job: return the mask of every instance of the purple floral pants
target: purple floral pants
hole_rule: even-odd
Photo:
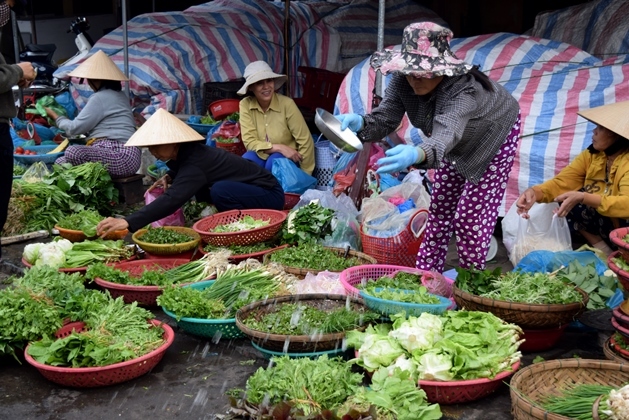
[[[499,207],[504,194],[509,176],[515,157],[520,131],[520,116],[519,114],[516,123],[477,184],[471,183],[458,173],[453,165],[443,160],[440,168],[435,171],[433,188],[431,196],[430,213],[427,223],[424,238],[419,248],[416,265],[419,269],[443,272],[449,244],[453,231],[456,236],[456,244],[460,267],[467,268],[484,269],[490,241],[497,220]]]
[[[107,167],[107,169],[112,178],[125,178],[133,175],[139,170],[141,163],[141,149],[136,147],[126,147],[122,142],[106,139],[95,141],[91,146],[70,146],[66,149],[65,154],[55,161],[56,164],[69,163],[73,165],[78,165],[89,162],[100,162]]]

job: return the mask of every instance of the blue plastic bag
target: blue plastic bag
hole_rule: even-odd
[[[62,106],[66,111],[69,119],[74,119],[77,114],[77,108],[73,99],[69,91],[65,91],[55,96],[54,98],[58,104]]]
[[[581,265],[585,266],[589,264],[594,264],[598,274],[602,276],[607,269],[606,264],[591,251],[558,251],[556,252],[544,250],[539,250],[531,252],[521,259],[518,264],[514,267],[514,270],[520,270],[524,272],[552,272],[563,266],[567,267],[572,261],[578,261]]]
[[[282,158],[273,160],[272,173],[278,179],[285,193],[296,193],[301,194],[307,190],[316,187],[317,179],[307,174],[296,166],[294,162],[286,158]]]

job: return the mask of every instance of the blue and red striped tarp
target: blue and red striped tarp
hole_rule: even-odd
[[[590,144],[594,125],[577,116],[576,111],[619,101],[629,100],[629,55],[619,56],[602,60],[569,44],[543,39],[506,33],[496,33],[452,40],[452,48],[457,56],[477,65],[493,79],[502,84],[519,102],[523,119],[522,136],[517,155],[500,212],[501,217],[523,191],[530,186],[544,181],[552,177]],[[353,112],[363,114],[370,111],[375,74],[366,59],[348,73],[340,89],[336,103],[336,113]],[[410,126],[406,118],[397,134],[408,142],[421,143],[421,132]],[[386,87],[388,78],[384,77],[382,83]]]

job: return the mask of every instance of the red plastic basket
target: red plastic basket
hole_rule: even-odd
[[[201,236],[203,243],[208,243],[217,246],[240,245],[247,245],[270,240],[278,233],[287,216],[283,211],[264,209],[251,209],[247,210],[232,210],[215,214],[202,219],[198,221],[193,225],[193,229]],[[217,225],[223,225],[235,222],[248,215],[255,219],[268,220],[269,224],[267,226],[240,232],[218,233],[211,232]]]
[[[620,255],[625,261],[629,263],[629,244],[622,239],[629,233],[629,227],[624,227],[622,228],[615,229],[610,232],[610,241],[618,247],[618,251]]]
[[[620,306],[612,310],[612,315],[619,324],[624,327],[629,328],[629,317],[620,310]]]
[[[300,200],[300,196],[299,194],[291,193],[285,193],[284,196],[285,196],[285,200],[283,209],[286,210],[290,210],[294,208]]]
[[[363,232],[363,227],[361,225],[360,234],[363,252],[375,258],[379,264],[388,264],[415,267],[416,259],[419,248],[424,236],[422,228],[417,237],[413,232],[411,226],[415,223],[427,220],[428,213],[426,209],[419,209],[411,218],[408,225],[402,232],[395,236],[386,238],[371,236]]]
[[[225,143],[216,141],[215,143],[216,147],[224,150],[230,153],[237,154],[235,155],[242,156],[246,151],[246,149],[242,141],[241,141],[234,143]]]
[[[404,266],[394,265],[372,264],[374,265],[362,265],[348,268],[342,271],[340,275],[340,280],[344,288],[348,294],[354,297],[360,297],[360,291],[355,286],[366,280],[376,280],[383,276],[388,276],[396,273],[400,271],[416,274],[422,277],[422,283],[428,290],[431,293],[446,297],[451,299],[453,280],[443,277],[441,274]],[[440,292],[444,291],[448,292],[449,288],[449,294],[441,294]]]
[[[511,370],[502,372],[490,379],[484,378],[472,380],[454,381],[433,381],[419,380],[419,385],[426,393],[427,399],[430,403],[449,404],[464,403],[477,400],[490,394],[500,387],[504,380],[515,373],[521,365],[519,361],[512,365]]]
[[[93,281],[104,289],[109,291],[112,297],[115,298],[122,296],[125,303],[129,304],[137,301],[139,305],[148,306],[157,306],[156,300],[162,293],[163,287],[155,286],[130,285],[111,282],[97,277]],[[128,272],[131,276],[140,277],[144,271],[158,270],[168,270],[180,265],[186,264],[190,260],[182,259],[164,259],[146,260],[119,263],[112,266],[116,269]]]
[[[234,113],[239,111],[239,107],[240,99],[222,99],[213,102],[208,106],[208,110],[212,116],[216,120],[221,120]]]
[[[565,324],[556,328],[544,329],[523,329],[524,334],[523,337],[526,340],[520,345],[519,350],[525,352],[537,352],[547,350],[553,348],[557,343],[564,333],[569,324]]]
[[[609,269],[613,271],[617,276],[619,282],[625,291],[629,291],[629,272],[623,270],[614,263],[613,260],[614,258],[621,257],[621,251],[616,251],[609,255],[607,261]]]
[[[153,325],[163,329],[165,342],[160,347],[145,355],[131,360],[106,366],[81,368],[56,367],[39,363],[28,354],[28,345],[24,353],[27,362],[36,368],[48,380],[64,386],[82,388],[107,386],[124,382],[134,379],[149,372],[160,362],[169,346],[173,343],[175,334],[170,326],[158,320],[154,319],[149,321]],[[59,329],[56,334],[56,338],[62,338],[71,334],[73,330],[81,332],[86,325],[82,322],[73,322]]]

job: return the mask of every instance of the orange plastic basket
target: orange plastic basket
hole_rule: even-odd
[[[298,203],[300,200],[301,195],[294,193],[286,193],[284,194],[285,200],[283,209],[286,210],[290,210],[294,208]]]
[[[612,230],[609,237],[613,244],[617,246],[621,257],[626,261],[624,262],[629,262],[629,243],[625,242],[623,238],[629,233],[629,227],[625,227]]]
[[[379,264],[387,264],[411,267],[415,267],[416,259],[419,248],[424,236],[422,228],[416,236],[412,228],[413,224],[427,219],[428,213],[426,209],[419,209],[411,218],[406,228],[396,236],[383,238],[369,235],[363,232],[363,227],[361,225],[360,234],[363,252],[375,258]]]
[[[203,242],[211,244],[215,246],[241,245],[247,245],[270,240],[278,233],[288,215],[282,211],[266,209],[250,209],[248,210],[234,210],[218,213],[202,219],[197,222],[193,225],[193,229],[201,236]],[[270,223],[266,226],[250,230],[238,232],[218,233],[211,232],[215,227],[236,222],[246,216],[250,216],[256,219],[266,220]]]
[[[149,372],[160,362],[169,346],[173,343],[175,334],[170,326],[156,319],[148,321],[156,327],[163,329],[165,342],[159,347],[151,352],[137,358],[107,366],[79,368],[63,367],[57,367],[39,363],[29,355],[27,346],[24,353],[26,361],[37,369],[47,379],[60,385],[79,388],[107,386],[124,382],[141,376]],[[85,326],[84,322],[73,322],[62,327],[56,334],[56,338],[62,338],[71,334],[73,330],[78,331],[83,331]]]

